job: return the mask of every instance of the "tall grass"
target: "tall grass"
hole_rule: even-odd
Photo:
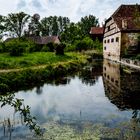
[[[64,55],[55,55],[55,53],[49,52],[35,52],[31,53],[25,54],[23,56],[17,57],[11,57],[8,53],[4,53],[0,54],[0,69],[10,69],[21,68],[33,66],[44,65],[54,64],[60,62],[65,62],[73,60],[83,59],[86,57],[81,54],[78,54],[73,52],[71,53],[67,53]]]

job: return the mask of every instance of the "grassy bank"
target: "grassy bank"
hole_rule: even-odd
[[[33,52],[35,53],[25,54],[23,56],[17,57],[11,57],[9,54],[5,53],[1,53],[0,56],[0,69],[16,69],[29,67],[34,66],[47,65],[54,64],[62,62],[74,61],[77,60],[81,61],[86,60],[86,56],[79,53],[71,52],[72,53],[67,53],[64,55],[55,55],[55,53],[49,52]]]
[[[7,92],[12,93],[10,92],[15,91],[22,90],[31,89],[35,86],[40,86],[44,84],[44,83],[49,81],[53,81],[53,79],[61,78],[67,76],[65,75],[70,75],[76,72],[82,68],[87,62],[84,56],[78,57],[75,56],[75,59],[70,59],[64,62],[60,62],[49,64],[43,67],[32,68],[32,67],[24,69],[23,69],[20,71],[11,71],[4,73],[0,73],[0,82],[1,80],[0,87],[0,94],[3,94]]]

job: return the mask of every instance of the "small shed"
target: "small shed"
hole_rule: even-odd
[[[90,34],[91,38],[94,40],[98,39],[101,43],[103,41],[103,37],[104,27],[91,27]]]

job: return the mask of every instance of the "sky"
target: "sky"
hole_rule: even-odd
[[[136,4],[136,3],[140,4],[140,0],[0,0],[0,14],[5,16],[9,13],[16,13],[22,11],[31,15],[38,13],[41,17],[41,18],[50,16],[54,16],[54,15],[58,16],[62,16],[69,17],[72,22],[76,22],[80,21],[81,17],[83,17],[90,14],[96,16],[99,20],[100,24],[106,19],[110,17],[117,8],[122,4]]]

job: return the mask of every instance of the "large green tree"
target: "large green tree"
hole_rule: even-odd
[[[35,36],[39,36],[41,32],[41,26],[40,19],[40,15],[39,14],[35,14],[29,19],[31,19],[29,24],[28,27],[28,32],[27,33],[30,37],[31,35]]]
[[[1,15],[0,16],[0,40],[3,36],[3,34],[5,30],[5,26],[4,25],[5,21],[5,17]]]
[[[74,23],[70,23],[70,25],[66,27],[64,31],[62,32],[60,36],[62,41],[66,42],[71,44],[74,43],[75,40],[80,40],[82,36],[82,34],[81,30],[78,25]]]
[[[41,20],[40,25],[41,23],[41,28],[42,36],[47,35],[60,35],[60,33],[62,33],[70,23],[70,21],[68,17],[64,17],[58,16],[60,17],[54,16],[49,16],[51,17],[46,17]]]
[[[89,34],[91,27],[95,27],[100,25],[99,24],[98,20],[95,16],[91,15],[83,17],[82,17],[80,22],[78,22],[79,27],[81,28],[82,34],[84,36],[90,35]]]
[[[8,14],[7,19],[6,17],[6,22],[5,26],[7,31],[11,33],[15,36],[19,37],[20,38],[24,33],[25,28],[27,23],[28,23],[30,16],[27,14],[23,12],[18,12],[20,13],[14,13]]]

